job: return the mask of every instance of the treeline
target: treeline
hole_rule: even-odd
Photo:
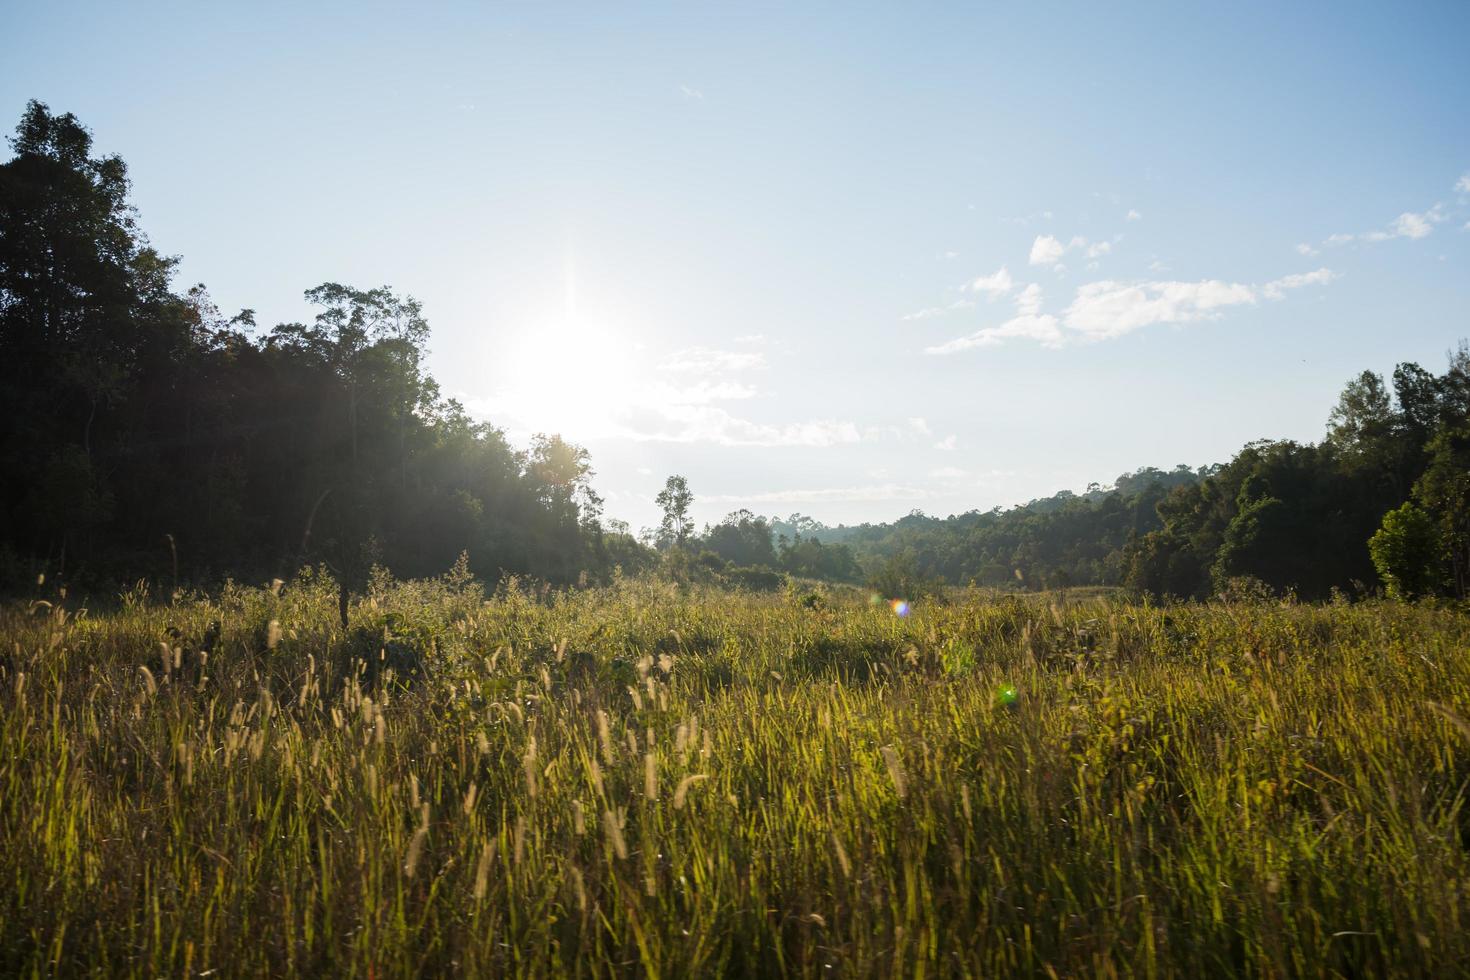
[[[1381,587],[1391,596],[1465,596],[1470,586],[1470,349],[1462,341],[1439,376],[1414,363],[1399,363],[1389,380],[1368,371],[1349,382],[1329,416],[1326,438],[1317,444],[1265,440],[1248,444],[1228,464],[1166,471],[1151,468],[1120,476],[1112,488],[1091,487],[1083,496],[1065,492],[1018,507],[937,518],[915,512],[892,524],[828,527],[802,514],[771,522],[773,533],[849,547],[874,584],[916,593],[935,583],[1038,589],[1085,585],[1122,586],[1138,594],[1198,598],[1229,591],[1288,593],[1310,599],[1363,594]]]
[[[978,585],[995,588],[1043,589],[1082,585],[1117,585],[1123,582],[1125,566],[1124,550],[1132,539],[1163,526],[1156,509],[1171,489],[1207,478],[1217,467],[1194,469],[1182,464],[1169,471],[1146,468],[1119,476],[1110,488],[1093,484],[1083,495],[1067,491],[1012,508],[969,512],[939,519],[916,511],[893,523],[830,527],[802,514],[771,522],[776,535],[848,548],[875,582],[907,583],[911,595],[935,584]]]
[[[1142,592],[1200,597],[1241,580],[1318,599],[1334,591],[1357,592],[1381,583],[1389,594],[1465,596],[1470,572],[1470,348],[1463,342],[1449,356],[1446,372],[1437,376],[1415,363],[1400,363],[1388,385],[1381,375],[1366,371],[1348,384],[1330,415],[1326,440],[1313,446],[1288,441],[1251,443],[1213,477],[1171,493],[1158,507],[1164,526],[1132,543],[1126,552],[1126,584]]]
[[[289,575],[304,565],[324,565],[348,587],[364,582],[375,564],[406,578],[440,573],[468,551],[473,573],[491,579],[510,572],[565,585],[658,567],[675,577],[773,589],[792,576],[868,585],[890,596],[917,597],[944,584],[1033,589],[1102,584],[1160,596],[1201,597],[1228,590],[1272,590],[1312,598],[1384,588],[1391,596],[1464,595],[1470,586],[1470,349],[1462,343],[1441,375],[1404,362],[1386,379],[1367,371],[1346,386],[1321,444],[1265,441],[1250,444],[1224,466],[1139,470],[1080,494],[1064,492],[1014,508],[936,518],[915,512],[893,523],[831,528],[800,514],[781,521],[740,510],[698,532],[688,515],[694,498],[682,477],[671,477],[657,499],[665,519],[635,540],[623,523],[603,520],[587,452],[555,435],[538,435],[522,450],[442,394],[423,367],[429,328],[419,303],[385,288],[361,290],[329,282],[305,293],[317,312],[311,321],[260,328],[250,310],[223,316],[200,285],[179,295],[170,284],[177,262],[148,244],[128,203],[127,167],[117,156],[93,156],[91,136],[75,119],[32,102],[11,139],[14,157],[0,167],[0,590],[56,572],[67,581],[111,585],[143,577],[182,585]]]
[[[312,321],[259,328],[249,309],[226,319],[200,285],[180,295],[169,284],[177,262],[149,245],[129,204],[127,168],[117,156],[93,156],[91,134],[73,117],[32,102],[11,139],[14,157],[0,167],[0,584],[12,586],[46,572],[97,584],[147,577],[184,583],[289,574],[303,564],[325,564],[342,579],[363,579],[375,563],[406,577],[440,573],[467,550],[478,574],[525,573],[558,583],[605,575],[617,563],[636,568],[649,554],[630,535],[604,532],[587,453],[555,436],[539,436],[523,451],[441,394],[423,364],[429,329],[418,302],[385,289],[360,290],[328,282],[305,294],[318,311]]]

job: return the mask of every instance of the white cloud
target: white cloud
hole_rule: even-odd
[[[1314,271],[1284,276],[1260,286],[1216,280],[1184,281],[1124,281],[1102,280],[1082,285],[1061,315],[1043,314],[1040,288],[1032,283],[1017,298],[1018,315],[1001,324],[924,349],[927,354],[946,355],[974,348],[996,346],[1012,339],[1030,339],[1047,348],[1059,348],[1071,341],[1096,341],[1115,338],[1155,324],[1182,324],[1219,318],[1230,307],[1257,303],[1261,299],[1280,300],[1288,290],[1331,283],[1339,275],[1326,267]]]
[[[621,414],[618,419],[623,428],[622,435],[633,440],[682,443],[705,442],[728,446],[786,446],[821,447],[859,442],[861,438],[858,428],[852,422],[824,419],[781,424],[763,424],[740,418],[717,406],[689,404],[643,405]]]
[[[1295,251],[1302,256],[1311,257],[1315,256],[1319,254],[1319,250],[1315,248],[1308,243],[1298,243],[1295,247]]]
[[[930,470],[928,475],[932,479],[948,481],[960,480],[968,476],[965,470],[955,467],[941,467]]]
[[[1311,285],[1325,285],[1339,278],[1339,274],[1325,267],[1306,273],[1291,274],[1268,283],[1262,288],[1262,293],[1267,299],[1278,300],[1284,298],[1284,291]]]
[[[1433,227],[1446,219],[1442,204],[1438,203],[1424,212],[1404,212],[1392,221],[1387,228],[1358,234],[1335,233],[1324,240],[1326,245],[1337,246],[1356,241],[1375,243],[1400,238],[1416,240],[1426,237],[1432,233]]]
[[[758,352],[738,352],[699,347],[676,351],[657,364],[661,371],[683,373],[716,374],[766,367],[765,355]]]
[[[1140,213],[1135,209],[1130,209],[1127,213],[1125,220],[1130,222],[1139,221],[1142,217]]]
[[[1059,262],[1068,250],[1082,242],[1081,238],[1075,238],[1070,242],[1065,244],[1055,237],[1050,235],[1036,236],[1029,254],[1029,264],[1034,265],[1054,265]]]
[[[1081,250],[1091,260],[1111,253],[1117,239],[1110,241],[1089,242],[1084,236],[1075,236],[1065,243],[1050,234],[1035,238],[1027,261],[1033,265],[1056,266],[1066,253],[1075,250]]]
[[[1013,280],[1007,267],[1003,266],[997,271],[989,275],[976,278],[962,288],[973,293],[983,293],[991,299],[1004,295],[1013,288]]]
[[[1255,293],[1251,286],[1214,280],[1191,282],[1166,281],[1144,282],[1120,282],[1105,280],[1082,285],[1063,316],[1066,326],[1089,340],[1117,337],[1154,323],[1183,323],[1214,317],[1222,307],[1255,301]]]
[[[1392,227],[1395,235],[1416,240],[1427,236],[1432,232],[1434,224],[1443,220],[1441,208],[1437,205],[1429,211],[1419,214],[1408,212],[1401,214],[1394,222]]]
[[[764,334],[758,333],[738,336],[734,338],[734,342],[738,344],[757,345],[761,345],[765,344],[767,338]]]
[[[933,448],[942,451],[954,451],[957,447],[957,435],[951,434],[933,444]]]
[[[685,99],[703,101],[705,96],[701,90],[685,85],[680,85],[679,90]]]
[[[1041,286],[1036,283],[1030,283],[1015,297],[1015,305],[1018,312],[1023,315],[1034,315],[1039,313],[1043,300],[1043,292]]]
[[[942,307],[931,307],[922,309],[913,313],[907,314],[900,318],[904,321],[913,321],[934,318],[959,310],[974,308],[975,303],[969,300],[961,299]]]
[[[913,431],[921,435],[931,435],[932,431],[926,419],[922,417],[911,417],[906,420],[908,424]]]
[[[1464,194],[1470,194],[1470,171],[1458,178],[1454,188],[1458,192]]]
[[[1057,317],[1049,315],[1024,315],[1018,316],[998,326],[986,328],[969,335],[952,340],[945,343],[924,348],[925,353],[935,355],[947,355],[974,348],[997,346],[1009,339],[1030,339],[1039,342],[1042,346],[1054,348],[1062,346],[1063,338]]]
[[[742,372],[766,367],[765,355],[758,351],[739,352],[699,347],[677,351],[656,363],[652,371],[617,389],[592,414],[557,422],[554,412],[556,401],[543,390],[508,389],[487,397],[461,398],[471,413],[527,435],[545,426],[550,404],[555,432],[569,429],[568,435],[577,439],[598,438],[627,440],[636,442],[711,443],[728,446],[786,446],[815,448],[860,442],[864,436],[854,422],[825,418],[790,421],[757,421],[735,415],[726,406],[758,396],[762,392],[737,376]]]

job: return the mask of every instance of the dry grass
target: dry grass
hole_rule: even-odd
[[[108,616],[11,606],[0,626],[0,974],[227,975],[894,975],[1098,974],[1447,975],[1470,963],[1470,826],[1463,799],[1470,768],[1470,619],[1458,612],[1383,604],[1324,607],[1220,605],[1153,609],[1098,598],[1067,604],[979,601],[917,608],[907,620],[857,602],[811,610],[787,599],[697,595],[639,582],[541,602],[424,582],[381,589],[353,611],[360,631],[343,638],[329,586],[305,580],[280,591],[232,589],[216,599],[160,607],[139,600]]]

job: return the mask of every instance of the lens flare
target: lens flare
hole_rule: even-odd
[[[894,613],[901,618],[909,615],[910,609],[910,605],[906,600],[900,599],[894,599],[890,601],[890,605]]]

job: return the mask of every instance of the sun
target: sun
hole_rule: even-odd
[[[575,314],[565,315],[525,328],[507,350],[507,390],[522,415],[539,429],[575,439],[607,434],[617,429],[618,419],[636,398],[636,364],[631,345],[623,334],[604,320]]]

